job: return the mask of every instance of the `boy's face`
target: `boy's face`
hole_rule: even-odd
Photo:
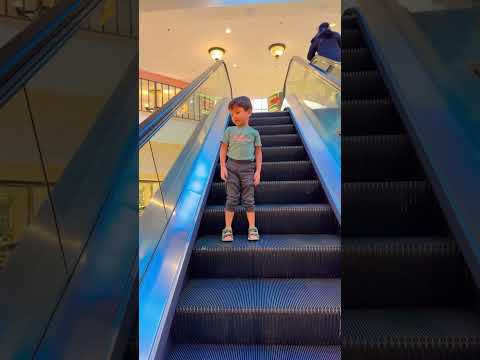
[[[237,126],[243,126],[247,125],[252,112],[251,110],[246,111],[241,107],[235,106],[234,108],[230,110],[231,115],[233,123]]]

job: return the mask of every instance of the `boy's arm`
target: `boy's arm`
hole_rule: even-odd
[[[256,168],[256,172],[261,173],[262,162],[263,160],[262,151],[262,147],[260,146],[256,146],[255,149]]]
[[[228,144],[224,143],[221,144],[220,153],[220,164],[222,168],[225,168],[226,166],[226,160],[228,148]]]

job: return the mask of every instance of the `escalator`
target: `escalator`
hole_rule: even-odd
[[[142,359],[340,359],[340,330],[341,314],[340,291],[340,263],[341,259],[339,194],[340,174],[339,151],[340,141],[338,136],[340,85],[320,70],[295,56],[289,64],[284,89],[288,103],[287,111],[252,114],[250,125],[260,132],[263,157],[261,181],[255,191],[256,222],[261,238],[258,242],[247,241],[246,213],[242,207],[237,208],[233,223],[234,241],[228,244],[221,241],[221,233],[224,226],[225,185],[220,178],[219,156],[220,141],[227,126],[232,125],[228,109],[232,94],[227,68],[224,62],[216,62],[175,98],[145,121],[140,128],[140,180],[146,183],[157,176],[160,180],[158,189],[140,217],[140,349],[139,354]],[[212,99],[213,107],[200,115],[200,121],[178,157],[166,175],[155,170],[164,166],[159,150],[163,141],[173,134],[167,124],[183,121],[179,109],[197,109],[197,101],[206,97]]]
[[[49,3],[48,8],[35,10],[35,17],[11,20],[9,11],[13,7],[19,10],[22,2],[4,2],[6,12],[1,11],[2,39],[0,56],[0,359],[83,359],[138,358],[136,345],[138,297],[138,244],[135,240],[138,234],[137,191],[138,158],[137,154],[138,128],[137,92],[138,76],[138,31],[132,19],[138,19],[132,3],[117,7],[116,14],[105,14],[105,1],[62,0]],[[33,3],[23,3],[23,10],[32,10]]]
[[[242,208],[237,209],[233,225],[235,240],[231,243],[222,243],[219,238],[224,225],[225,185],[220,178],[218,165],[189,264],[188,279],[178,302],[171,330],[172,346],[168,359],[293,359],[340,359],[339,337],[340,333],[340,241],[337,233],[338,225],[305,149],[288,112],[253,114],[250,125],[258,130],[262,138],[263,152],[262,180],[256,191],[256,222],[261,234],[260,242],[248,242],[246,235],[246,215]]]
[[[347,12],[342,18],[342,163],[343,170],[342,187],[342,240],[343,252],[342,271],[343,343],[343,359],[478,359],[480,355],[480,324],[477,290],[455,238],[450,230],[427,175],[419,159],[394,101],[388,89],[356,12]]]

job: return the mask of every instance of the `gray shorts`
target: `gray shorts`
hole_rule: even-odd
[[[248,211],[253,211],[255,206],[254,195],[254,184],[255,162],[248,160],[240,160],[228,159],[226,165],[228,172],[228,177],[226,183],[226,205],[225,207],[227,211],[234,211],[235,207],[240,204],[240,197],[242,206]]]

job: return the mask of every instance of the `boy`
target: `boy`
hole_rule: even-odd
[[[248,231],[248,240],[259,240],[259,235],[258,230],[255,225],[254,198],[254,187],[260,183],[260,178],[262,162],[261,139],[258,131],[249,126],[249,120],[252,113],[252,105],[250,99],[244,95],[233,99],[228,106],[234,126],[228,127],[225,132],[222,142],[220,153],[221,177],[226,183],[225,227],[222,232],[222,241],[228,242],[233,241],[232,223],[234,215],[235,206],[239,205],[240,196],[241,194],[242,205],[245,207],[249,226]]]

